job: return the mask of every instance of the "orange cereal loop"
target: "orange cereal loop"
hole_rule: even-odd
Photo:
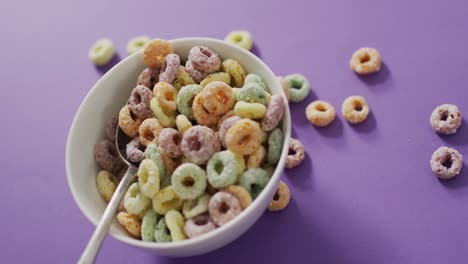
[[[153,91],[154,95],[157,99],[164,111],[173,111],[177,110],[177,103],[176,103],[178,91],[170,84],[165,82],[158,82],[154,87]]]
[[[319,127],[323,127],[327,126],[334,121],[336,114],[336,112],[333,106],[329,103],[325,101],[317,100],[308,105],[305,112],[306,114],[307,119],[314,125]]]
[[[143,121],[139,128],[139,134],[141,142],[144,146],[148,146],[151,142],[156,142],[154,143],[158,144],[158,141],[159,135],[163,128],[164,128],[160,122],[155,118],[148,118]]]
[[[132,235],[137,238],[141,238],[141,221],[138,215],[129,214],[125,212],[120,212],[117,216],[117,218],[120,224],[125,227],[126,230]]]
[[[219,81],[213,81],[205,86],[203,93],[203,104],[205,109],[210,113],[217,115],[222,115],[233,109],[236,100],[235,99],[234,93],[229,85],[223,82]]]
[[[209,113],[207,109],[204,106],[204,101],[203,92],[195,96],[194,101],[193,99],[192,109],[195,120],[201,125],[207,126],[210,127],[218,124],[218,122],[221,117],[220,115],[217,115]]]
[[[161,39],[153,39],[148,43],[144,49],[143,56],[144,64],[149,67],[155,69],[155,68],[159,69],[162,65],[166,56],[174,52],[174,48],[173,48],[172,44],[165,40]]]
[[[142,120],[134,115],[130,110],[128,105],[126,105],[120,110],[119,115],[119,125],[124,133],[130,137],[135,137],[138,133],[139,128],[142,123]]]
[[[246,189],[241,186],[237,185],[231,185],[226,187],[221,191],[229,193],[236,197],[240,202],[242,208],[244,209],[248,207],[252,202],[252,198],[250,194]]]
[[[351,96],[347,98],[346,98],[342,105],[342,114],[347,121],[352,124],[357,124],[361,123],[365,121],[370,111],[369,107],[364,97],[360,96]]]
[[[354,52],[349,62],[351,69],[358,74],[362,75],[377,72],[381,69],[381,57],[379,52],[373,48],[365,47],[361,48]]]
[[[165,154],[162,154],[161,152],[161,157],[162,159],[166,170],[171,173],[180,165],[182,164],[182,160],[183,156],[180,156],[176,158],[172,158]]]
[[[282,181],[281,180],[273,198],[270,202],[268,209],[271,211],[277,211],[282,210],[287,207],[289,203],[291,195],[290,196],[290,191],[287,185]]]
[[[284,93],[285,93],[288,103],[290,101],[289,88],[290,88],[289,86],[289,82],[281,76],[277,76],[277,78],[281,85]]]
[[[249,119],[243,119],[238,121],[233,125],[229,129],[226,134],[225,138],[227,149],[237,154],[243,155],[249,155],[253,153],[260,147],[262,139],[263,134],[259,124],[256,122]]]

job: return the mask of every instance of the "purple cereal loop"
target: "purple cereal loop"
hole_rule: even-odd
[[[205,77],[209,75],[209,73],[200,71],[194,67],[194,66],[191,60],[188,60],[185,65],[186,72],[198,83],[200,83]]]
[[[151,90],[153,90],[154,86],[159,80],[159,70],[157,69],[145,68],[138,77],[136,85],[142,85],[150,89]]]
[[[144,153],[145,147],[141,142],[139,137],[135,137],[131,142],[127,144],[126,149],[126,154],[128,159],[133,162],[138,163],[142,161],[145,157]]]
[[[117,129],[119,122],[119,116],[118,114],[114,116],[105,123],[104,130],[106,136],[110,141],[114,142]]]
[[[455,149],[442,146],[433,153],[431,159],[430,163],[433,173],[439,178],[445,180],[452,178],[459,174],[461,172],[463,165],[463,156]]]
[[[224,148],[227,148],[226,144],[225,137],[229,128],[233,125],[238,121],[242,119],[240,117],[235,115],[236,116],[232,116],[225,120],[220,124],[220,127],[218,132],[219,140]]]
[[[303,144],[298,140],[293,138],[291,138],[289,146],[290,151],[296,152],[292,155],[288,155],[287,158],[286,163],[286,167],[290,169],[297,166],[298,165],[303,161],[305,157],[305,153]]]
[[[182,151],[181,146],[182,135],[176,129],[170,128],[165,128],[160,132],[159,137],[159,146],[162,153],[167,155],[173,158],[176,158],[182,155]]]
[[[235,196],[231,194],[226,192],[221,191],[216,193],[212,196],[209,202],[209,213],[215,224],[221,226],[225,224],[231,220],[236,216],[242,212],[242,208],[239,200]]]
[[[206,164],[206,163],[216,151],[216,137],[214,132],[210,128],[203,126],[198,125],[192,127],[186,131],[183,135],[181,146],[182,151],[185,157],[194,163],[198,165]]]
[[[202,214],[189,219],[185,222],[184,230],[187,236],[190,238],[196,237],[209,232],[217,228],[217,226],[216,225],[208,214]]]
[[[95,159],[97,164],[103,169],[112,172],[117,172],[121,168],[123,163],[120,158],[117,150],[113,142],[106,139],[99,142],[95,145]]]
[[[176,54],[170,54],[165,57],[165,59],[161,68],[161,71],[159,77],[159,81],[162,82],[172,83],[177,77],[180,64],[180,59],[178,55]]]
[[[265,116],[261,123],[262,129],[267,132],[268,132],[274,129],[278,124],[282,118],[284,113],[284,100],[282,95],[276,94],[271,97],[271,101],[268,105],[267,111]]]
[[[150,89],[145,86],[141,85],[137,85],[133,90],[130,97],[129,102],[129,107],[132,113],[133,113],[138,117],[142,119],[144,119],[149,118],[153,116],[153,114],[150,107],[150,103],[152,95],[152,93]]]
[[[431,125],[434,131],[443,134],[452,134],[456,133],[462,122],[462,117],[461,113],[456,105],[448,104],[444,104],[435,108],[431,115],[430,120]]]
[[[188,59],[192,62],[194,67],[198,70],[202,72],[209,73],[213,73],[219,70],[221,65],[221,61],[219,55],[210,49],[206,47],[202,46],[193,46],[189,52]]]

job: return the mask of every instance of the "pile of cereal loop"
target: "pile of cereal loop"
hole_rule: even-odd
[[[284,136],[280,127],[287,101],[282,94],[271,95],[268,87],[262,77],[252,73],[248,74],[240,63],[228,58],[222,58],[210,47],[196,46],[190,49],[187,62],[183,62],[170,43],[162,39],[154,39],[147,43],[142,54],[146,67],[138,77],[127,104],[105,125],[106,139],[97,143],[95,149],[95,160],[102,169],[97,176],[97,188],[105,200],[109,201],[118,184],[120,176],[126,169],[119,157],[114,141],[117,125],[132,139],[126,148],[127,159],[138,165],[137,179],[127,190],[116,218],[130,234],[145,241],[160,242],[178,241],[202,235],[226,224],[248,207],[268,183],[281,154]],[[288,187],[282,181],[269,208],[273,211],[280,210],[287,206],[290,196]],[[304,149],[300,142],[293,141],[294,155],[288,157],[288,168],[299,164],[304,155]]]

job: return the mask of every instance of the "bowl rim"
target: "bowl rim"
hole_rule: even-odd
[[[245,209],[231,221],[216,229],[200,236],[180,241],[175,241],[168,243],[158,243],[140,240],[134,238],[128,235],[123,235],[116,233],[109,229],[107,233],[117,240],[132,246],[147,249],[172,249],[189,247],[202,242],[213,239],[223,233],[228,232],[236,225],[243,221],[247,216],[256,209],[256,205],[267,195],[267,191],[262,191],[257,198],[253,200],[252,205]],[[66,166],[67,183],[76,204],[84,215],[94,226],[98,225],[100,219],[93,219],[86,209],[79,198],[80,194],[72,183],[71,162],[70,158],[71,152],[70,148],[73,131],[75,131],[77,123],[80,118],[82,108],[93,95],[96,88],[100,86],[102,82],[111,76],[117,67],[121,64],[127,63],[127,61],[133,60],[144,51],[139,49],[139,51],[125,58],[115,65],[98,80],[89,91],[81,103],[76,112],[70,128],[67,140],[65,158]],[[279,182],[279,179],[284,168],[286,159],[288,152],[291,135],[291,120],[289,107],[285,107],[284,111],[283,122],[287,123],[282,131],[284,136],[284,143],[280,158],[274,171],[264,190],[269,189],[274,187],[275,182]],[[195,46],[197,42],[210,43],[227,46],[251,58],[258,63],[272,76],[276,78],[276,76],[266,63],[264,62],[254,54],[233,44],[217,39],[202,37],[186,37],[169,40],[172,45],[187,42],[193,42]],[[286,106],[288,106],[285,95],[283,97]],[[283,94],[283,90],[279,89]]]

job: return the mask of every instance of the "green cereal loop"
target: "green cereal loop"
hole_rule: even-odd
[[[238,165],[236,161],[235,157],[233,153],[229,151],[223,151],[214,154],[210,159],[207,164],[207,168],[208,182],[215,188],[222,188],[233,184],[237,181],[238,171]]]
[[[161,124],[165,127],[174,127],[176,126],[175,121],[177,115],[177,111],[172,112],[164,111],[159,103],[158,99],[154,97],[151,101],[150,106],[152,111]]]
[[[203,87],[199,85],[194,84],[192,85],[188,85],[181,88],[177,96],[177,106],[180,113],[186,115],[190,120],[194,120],[194,116],[193,114],[192,107],[193,101],[196,95],[203,91]]]
[[[137,172],[140,189],[141,193],[145,195],[151,199],[157,191],[158,192],[160,188],[160,182],[159,169],[154,161],[150,159],[144,159],[140,164]]]
[[[145,158],[150,159],[158,166],[160,179],[161,183],[162,184],[168,174],[166,176],[166,173],[165,166],[160,153],[158,146],[154,143],[150,143],[147,147],[145,151]]]
[[[236,100],[239,101],[244,101],[250,103],[260,103],[266,106],[269,102],[268,98],[268,94],[259,84],[255,83],[246,83],[243,88],[238,91],[236,96]]]
[[[149,209],[144,216],[142,220],[141,231],[142,236],[142,240],[145,241],[154,242],[155,240],[155,234],[156,226],[160,217],[153,209]]]
[[[310,86],[309,82],[303,75],[299,74],[294,74],[284,77],[288,81],[289,87],[290,100],[294,102],[300,102],[304,100],[306,98],[310,91]]]
[[[174,88],[179,91],[181,88],[187,85],[194,84],[196,84],[195,80],[189,75],[185,69],[185,67],[180,65],[178,71],[177,78],[172,84]]]
[[[264,91],[269,92],[269,91],[268,87],[263,78],[255,74],[248,74],[245,79],[244,82],[244,87],[245,85],[245,84],[252,83],[258,84]]]
[[[207,193],[205,193],[193,200],[189,200],[185,201],[183,205],[182,212],[185,218],[188,219],[194,217],[203,213],[207,212],[209,208],[209,201],[211,197],[211,195]]]
[[[157,243],[158,242],[172,242],[172,238],[171,237],[170,232],[165,221],[165,217],[161,218],[155,228],[154,237]]]
[[[259,168],[249,168],[240,178],[239,184],[247,190],[251,195],[254,200],[260,193],[269,181],[269,177],[268,172],[263,169]]]
[[[234,111],[236,115],[244,118],[257,119],[262,119],[265,115],[267,111],[267,109],[265,105],[258,103],[250,103],[242,101],[240,101],[235,104]]]
[[[192,163],[184,163],[176,168],[172,175],[172,183],[174,190],[179,197],[183,199],[194,199],[203,194],[207,186],[207,176],[204,170],[198,166]]]
[[[231,81],[231,77],[228,73],[222,72],[216,72],[218,73],[213,73],[209,75],[204,79],[203,79],[200,84],[203,88],[204,87],[208,84],[214,81],[220,81],[225,83],[229,85]]]
[[[283,142],[283,137],[284,139],[283,133],[280,128],[275,128],[270,134],[268,138],[268,145],[267,162],[271,164],[275,164],[278,162],[281,155],[282,148]]]

